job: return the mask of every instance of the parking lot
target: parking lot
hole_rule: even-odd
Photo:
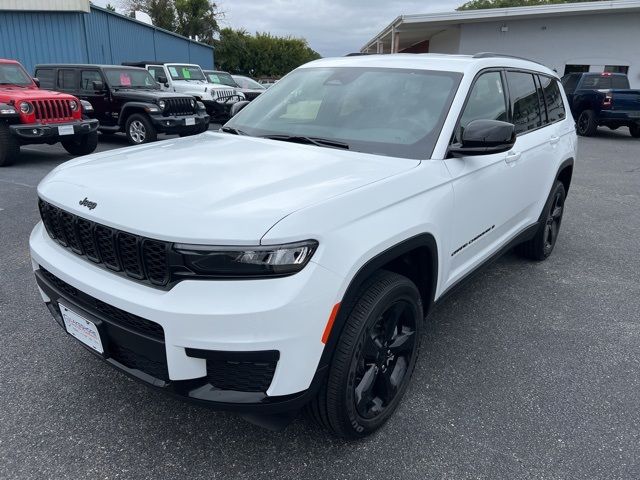
[[[4,246],[0,261],[0,478],[153,478],[334,478],[446,478],[627,479],[640,477],[640,143],[623,128],[617,131],[601,130],[596,138],[580,138],[580,150],[558,244],[549,261],[534,264],[509,253],[455,292],[431,314],[414,380],[399,410],[382,431],[365,441],[349,443],[334,439],[301,416],[283,432],[273,433],[252,425],[235,416],[188,405],[146,388],[100,362],[63,332],[43,305],[31,273],[28,244],[30,230],[38,220],[36,185],[53,167],[70,158],[60,146],[24,147],[17,165],[0,170],[0,237]],[[98,151],[127,146],[123,135],[101,140]]]

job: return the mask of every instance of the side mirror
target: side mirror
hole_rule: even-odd
[[[33,77],[33,81],[38,88],[40,88],[40,81],[37,77]]]
[[[104,83],[101,81],[93,81],[92,84],[93,90],[99,92],[103,91],[104,89]]]
[[[167,87],[168,87],[168,81],[167,77],[163,76],[158,76],[157,80],[158,82],[158,83],[162,84]]]
[[[461,143],[451,145],[448,150],[451,155],[459,157],[461,156],[486,155],[500,153],[508,151],[513,147],[516,141],[515,127],[513,124],[496,120],[474,120],[467,125],[463,130]]]
[[[244,100],[246,101],[241,101],[237,102],[231,106],[230,112],[230,116],[232,117],[236,115],[245,107],[251,102]]]

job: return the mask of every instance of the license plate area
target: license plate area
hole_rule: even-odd
[[[187,126],[191,126],[195,125],[195,118],[186,118],[185,121],[185,125]]]
[[[69,308],[60,302],[59,307],[66,331],[71,335],[88,347],[104,356],[104,347],[97,324],[89,320],[74,310]]]
[[[74,126],[72,125],[61,125],[63,126],[58,126],[58,134],[61,136],[69,135],[73,135],[74,133]]]

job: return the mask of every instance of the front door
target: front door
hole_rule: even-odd
[[[113,108],[110,101],[110,97],[108,87],[100,71],[96,69],[85,69],[80,71],[80,93],[79,97],[84,100],[88,101],[93,105],[95,118],[99,120],[101,125],[106,126],[110,126],[115,125],[116,121],[112,115]],[[99,82],[104,86],[100,91],[94,88],[95,82]]]
[[[516,152],[511,151],[504,153],[445,159],[445,163],[453,179],[454,201],[454,211],[450,227],[451,248],[445,254],[451,260],[446,288],[454,283],[492,254],[518,227],[520,220],[516,214],[518,208],[513,204],[519,193],[517,181],[519,159]],[[456,129],[453,142],[458,142],[465,127],[473,120],[486,119],[509,121],[508,98],[504,82],[504,74],[499,70],[482,72],[475,80]]]

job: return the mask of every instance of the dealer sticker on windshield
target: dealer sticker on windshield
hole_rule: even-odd
[[[67,135],[73,135],[74,133],[74,129],[73,125],[64,125],[58,127],[58,133],[60,136]]]
[[[98,352],[102,354],[104,351],[101,339],[96,325],[92,322],[86,319],[77,313],[63,305],[59,304],[60,309],[67,332],[86,345]]]

